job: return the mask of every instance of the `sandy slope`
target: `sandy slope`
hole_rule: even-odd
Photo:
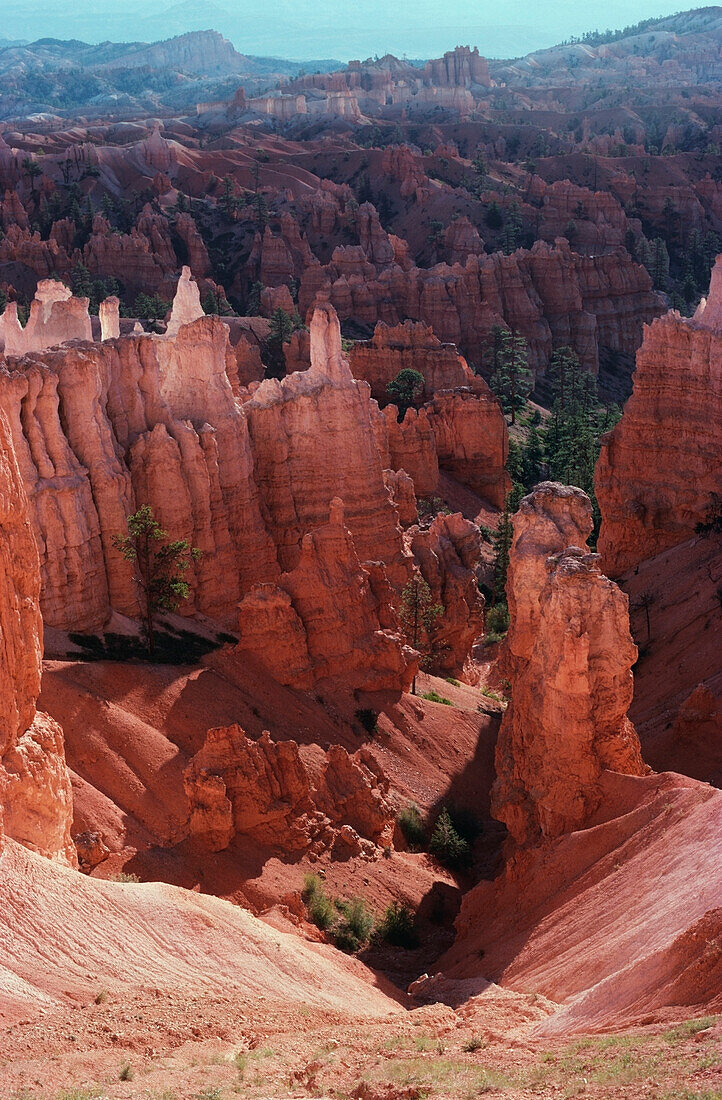
[[[221,900],[159,883],[134,884],[98,881],[57,866],[9,840],[0,858],[0,1019],[4,1022],[95,995],[100,989],[134,991],[146,986],[191,993],[241,993],[248,1003],[263,1001],[339,1010],[353,1006],[356,1015],[377,1016],[398,1010],[398,1004],[374,982],[374,976],[365,966],[325,945],[310,944],[296,936],[277,932],[247,912]]]

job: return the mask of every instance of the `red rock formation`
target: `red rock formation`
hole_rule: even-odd
[[[99,303],[99,318],[101,329],[101,342],[110,339],[117,339],[120,335],[120,303],[118,297],[112,296]]]
[[[437,491],[439,470],[435,435],[426,407],[418,410],[412,408],[408,409],[402,422],[398,422],[396,405],[387,405],[377,420],[379,444],[382,450],[384,465],[396,470],[404,470],[412,479],[416,498],[433,497]]]
[[[429,61],[425,66],[424,75],[432,84],[439,86],[458,86],[467,88],[471,85],[491,86],[491,81],[488,63],[485,58],[481,57],[477,47],[472,51],[467,45],[445,53],[443,58]]]
[[[503,719],[496,751],[497,778],[492,794],[492,810],[520,845],[560,835],[580,827],[601,802],[600,778],[605,769],[639,776],[645,772],[637,736],[626,715],[634,691],[631,670],[638,654],[629,633],[628,600],[619,588],[600,573],[596,556],[588,553],[585,540],[591,530],[591,503],[582,491],[545,482],[523,501],[515,520],[507,589],[511,619],[509,647],[512,658],[512,699]],[[560,535],[577,535],[570,546]]]
[[[349,366],[354,377],[369,382],[372,396],[383,406],[391,400],[387,387],[402,369],[412,368],[422,374],[425,381],[424,397],[428,400],[438,389],[449,389],[461,386],[475,386],[475,377],[454,346],[441,343],[430,327],[422,322],[407,321],[391,328],[382,322],[377,324],[371,341],[354,343],[349,354]]]
[[[4,350],[6,355],[17,356],[55,346],[74,340],[92,340],[91,322],[88,311],[88,298],[78,299],[73,297],[71,292],[63,283],[53,280],[40,280],[35,297],[31,304],[29,318],[24,329],[19,323],[16,302],[9,303],[1,320],[0,334],[4,337]]]
[[[42,625],[39,609],[40,576],[38,555],[28,515],[28,507],[7,421],[0,413],[0,575],[0,696],[4,717],[0,739],[0,848],[3,833],[42,854],[73,865],[76,861],[70,834],[72,815],[72,796],[65,760],[62,730],[49,716],[35,711],[40,687],[42,644]]]
[[[446,471],[495,507],[502,508],[511,484],[506,468],[508,452],[508,436],[506,422],[498,402],[487,385],[481,378],[476,378],[473,392],[465,389],[448,392],[437,393],[425,408],[435,439],[439,468]]]
[[[185,245],[187,250],[187,263],[193,275],[196,279],[206,278],[212,274],[211,262],[204,242],[191,215],[187,213],[179,213],[175,222],[175,229],[178,235]]]
[[[529,362],[537,374],[543,374],[554,347],[570,343],[588,368],[597,372],[599,346],[630,356],[639,345],[642,325],[662,311],[661,299],[653,293],[647,271],[632,261],[623,249],[600,256],[580,256],[572,252],[566,240],[558,239],[553,246],[538,240],[530,251],[518,250],[511,255],[468,256],[466,263],[405,270],[396,262],[378,271],[360,246],[335,250],[329,264],[309,267],[302,277],[299,298],[301,312],[307,311],[320,291],[332,302],[342,320],[352,318],[363,324],[398,324],[408,318],[426,323],[441,341],[457,344],[473,363],[482,363],[484,345],[493,326],[502,323],[524,335],[529,347]]]
[[[426,530],[415,528],[410,531],[410,547],[423,577],[429,586],[434,602],[444,606],[444,614],[439,618],[432,631],[433,665],[446,674],[463,674],[472,646],[483,630],[483,616],[484,600],[479,592],[476,571],[480,555],[480,534],[477,526],[457,513],[449,515],[439,514]]]
[[[458,263],[463,265],[469,256],[476,255],[480,256],[484,254],[484,244],[475,226],[473,226],[467,217],[460,217],[450,222],[445,231],[443,241],[445,262],[450,265]],[[438,151],[436,155],[444,155]]]
[[[259,511],[246,423],[234,399],[227,373],[228,329],[220,320],[206,317],[183,327],[176,338],[137,336],[43,353],[42,360],[18,360],[12,374],[0,378],[0,403],[8,412],[41,551],[43,612],[49,625],[76,630],[102,627],[112,608],[130,615],[137,609],[130,571],[113,545],[113,536],[125,529],[126,518],[138,503],[148,503],[173,537],[186,538],[204,552],[191,580],[193,592],[187,611],[199,610],[230,625],[235,621],[234,605],[240,595],[261,578],[272,579],[278,571],[275,553]]]
[[[392,583],[403,583],[406,567],[396,515],[384,484],[383,467],[374,434],[368,385],[354,381],[342,353],[339,320],[331,307],[322,304],[315,310],[310,327],[310,369],[278,381],[272,378],[263,382],[243,408],[256,461],[255,478],[283,570],[293,569],[298,562],[303,535],[328,521],[330,501],[337,495],[343,500],[345,521],[352,534],[359,559],[384,561]]]
[[[257,742],[249,739],[238,725],[209,730],[202,748],[193,758],[185,773],[185,787],[190,803],[190,835],[210,851],[222,851],[236,837],[287,853],[304,851],[313,844],[322,850],[335,842],[339,828],[376,843],[389,839],[393,830],[393,811],[384,798],[389,785],[372,756],[362,750],[352,755],[336,744],[327,751],[316,787],[295,741],[273,741],[266,731]]]
[[[192,277],[191,270],[188,266],[184,266],[178,284],[166,330],[166,337],[172,337],[177,335],[181,327],[203,317],[204,313],[200,300],[200,294],[197,282]]]
[[[718,258],[706,306],[689,320],[673,311],[646,328],[644,341],[638,353],[633,392],[617,427],[604,438],[595,476],[595,488],[602,515],[599,549],[606,570],[615,577],[646,559],[693,536],[696,524],[707,519],[716,499],[722,496],[722,464],[719,457],[722,432],[722,261]]]
[[[307,689],[319,684],[330,684],[354,691],[399,693],[409,687],[413,674],[412,664],[407,662],[400,636],[381,629],[382,620],[388,619],[388,608],[379,608],[375,587],[358,559],[350,531],[344,525],[343,503],[338,499],[331,502],[329,523],[303,536],[298,563],[292,571],[283,574],[275,584],[263,583],[252,589],[239,604],[239,658],[246,651],[252,653],[281,684]]]

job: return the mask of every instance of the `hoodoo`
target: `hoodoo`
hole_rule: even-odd
[[[492,813],[506,824],[513,838],[521,844],[566,833],[582,825],[602,802],[601,775],[606,770],[639,776],[645,772],[637,736],[627,714],[633,691],[632,667],[638,654],[629,631],[628,600],[624,593],[600,572],[598,555],[590,553],[585,542],[592,530],[591,502],[581,490],[544,482],[522,501],[514,520],[514,535],[509,554],[508,596],[511,618],[508,642],[511,656],[512,699],[502,721],[496,752],[496,781],[492,794]]]
[[[145,0],[141,19],[105,0],[107,33],[134,41],[82,42],[87,13],[11,3],[0,75],[0,1100],[338,1098],[357,1100],[449,1100],[498,1091],[508,1100],[567,1095],[593,1100],[711,1100],[722,1095],[718,1046],[722,1008],[722,259],[720,8],[708,7],[580,36],[522,55],[533,28],[486,27],[489,53],[508,41],[512,59],[486,59],[435,0],[414,7],[408,58],[376,53],[397,12],[319,25],[321,6],[298,0],[273,12],[188,0],[172,6]],[[339,55],[372,54],[347,64],[304,55],[306,41]],[[191,30],[200,13],[225,32]]]

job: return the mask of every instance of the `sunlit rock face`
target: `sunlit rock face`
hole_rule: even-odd
[[[718,257],[712,276],[709,295],[691,319],[672,311],[645,328],[644,341],[638,352],[633,393],[616,428],[604,438],[595,476],[595,490],[603,517],[599,545],[605,570],[614,577],[694,535],[696,524],[706,521],[722,495],[722,257]]]
[[[509,639],[511,658],[512,699],[503,719],[496,751],[497,777],[492,795],[492,813],[506,824],[513,838],[522,845],[569,832],[581,826],[602,801],[600,778],[605,769],[640,776],[645,770],[637,736],[626,714],[633,695],[632,667],[638,654],[629,632],[628,599],[616,584],[600,573],[597,555],[589,553],[585,542],[592,528],[590,501],[581,490],[544,482],[523,501],[515,518],[507,587],[511,620]]]

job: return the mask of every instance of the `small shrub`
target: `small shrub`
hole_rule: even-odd
[[[473,1053],[487,1046],[487,1042],[479,1036],[473,1036],[462,1047],[463,1051],[469,1053]]]
[[[304,878],[304,887],[301,895],[306,904],[311,921],[319,928],[324,931],[328,930],[334,922],[335,916],[333,903],[328,899],[319,876],[308,873]]]
[[[357,720],[368,733],[373,734],[377,731],[377,725],[378,715],[371,709],[359,709],[355,711],[355,716]]]
[[[336,946],[349,953],[353,953],[369,941],[374,925],[374,917],[363,898],[358,897],[346,902],[342,902],[339,907],[344,917],[335,928],[333,933]]]
[[[441,864],[452,870],[459,870],[468,866],[471,860],[471,850],[467,841],[463,839],[455,827],[448,809],[443,807],[432,832],[428,850],[434,854]]]
[[[138,875],[124,872],[117,872],[110,876],[110,881],[121,883],[139,883],[140,879]]]
[[[121,1069],[119,1076],[120,1081],[132,1081],[134,1077],[134,1072],[130,1065],[126,1063]]]
[[[461,686],[459,681],[456,679],[452,677],[446,677],[445,680],[453,686]]]
[[[495,534],[494,530],[489,526],[483,523],[478,525],[480,533],[485,542],[493,543],[493,538]]]
[[[449,509],[440,497],[428,497],[417,500],[417,512],[420,519],[432,519],[441,514],[446,515],[451,514]]]
[[[411,949],[418,946],[419,938],[416,930],[414,913],[409,906],[399,901],[394,901],[386,909],[379,927],[379,935],[391,945]]]
[[[424,700],[431,701],[452,707],[452,701],[436,692],[434,689],[425,693],[421,696]]]
[[[495,606],[488,609],[485,618],[485,630],[487,637],[493,634],[501,636],[505,634],[509,627],[509,615],[507,607],[505,603],[500,603]]]
[[[244,1075],[248,1061],[248,1056],[247,1052],[241,1051],[236,1053],[233,1059],[234,1064],[241,1078]]]
[[[399,812],[396,820],[407,843],[411,850],[418,850],[423,847],[426,836],[426,831],[423,819],[418,808],[414,803],[410,803],[406,808]]]
[[[108,994],[106,990],[102,990],[94,997],[94,1003],[97,1005],[105,1004],[108,1000]]]

